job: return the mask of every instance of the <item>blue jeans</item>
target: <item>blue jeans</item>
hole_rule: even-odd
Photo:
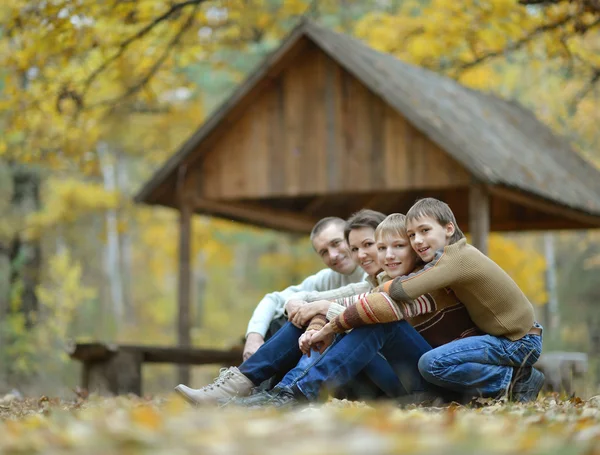
[[[403,393],[413,393],[432,390],[431,386],[425,381],[419,372],[417,367],[419,358],[431,349],[430,345],[424,339],[412,326],[405,321],[371,325],[353,329],[350,333],[340,338],[328,348],[327,352],[316,361],[304,374],[297,378],[293,384],[310,400],[317,399],[323,385],[334,388],[344,385],[372,362],[378,362],[380,358],[379,351],[383,355],[395,373],[401,384]]]
[[[280,376],[285,374],[283,384],[292,384],[298,376],[304,375],[321,357],[318,353],[312,352],[310,357],[303,356],[298,345],[298,339],[304,331],[288,322],[268,340],[247,360],[240,365],[239,370],[257,386],[273,376]],[[402,386],[390,366],[381,355],[372,355],[370,361],[365,363],[366,371],[369,378],[389,396],[396,396],[402,391]],[[348,379],[351,379],[362,370],[357,370],[356,374]]]
[[[381,353],[377,353],[362,370],[369,379],[382,391],[390,398],[398,397],[407,393],[394,371],[386,359]],[[312,351],[310,357],[303,355],[296,367],[289,371],[277,385],[278,388],[291,388],[302,378],[307,375],[310,369],[319,362],[322,356],[326,356],[329,350],[346,335],[338,335],[331,347],[330,345],[322,355],[317,351]]]
[[[296,366],[302,355],[298,345],[298,340],[304,331],[303,329],[299,329],[289,322],[287,322],[253,354],[253,355],[240,365],[239,370],[257,386],[273,376],[284,374]]]
[[[419,371],[428,382],[469,396],[496,397],[505,392],[510,385],[515,367],[526,366],[532,366],[539,358],[542,348],[542,337],[537,335],[528,335],[516,341],[512,341],[507,338],[488,335],[470,337],[454,341],[430,351],[423,355],[418,363]],[[536,327],[542,327],[536,323]]]

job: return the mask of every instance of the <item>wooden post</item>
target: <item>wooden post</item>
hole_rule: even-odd
[[[471,236],[472,244],[484,254],[488,254],[488,240],[490,229],[490,196],[484,185],[478,184],[471,184],[469,191],[469,229]]]
[[[179,347],[189,347],[191,343],[190,328],[191,274],[191,221],[193,210],[192,199],[186,194],[187,185],[183,184],[185,177],[185,168],[180,168],[178,185],[180,206],[179,241],[179,269],[178,292],[178,321],[177,330]],[[185,384],[189,384],[190,376],[189,366],[183,365],[179,367],[179,383]]]

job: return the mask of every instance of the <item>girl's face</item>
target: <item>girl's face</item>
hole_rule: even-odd
[[[449,242],[455,231],[454,223],[449,222],[446,226],[442,226],[438,221],[428,216],[424,216],[407,222],[407,233],[412,247],[422,260],[426,263],[432,261],[437,251],[444,248]]]
[[[351,255],[352,259],[370,276],[374,276],[382,269],[377,261],[377,250],[374,238],[374,229],[369,227],[361,227],[350,231],[348,238]]]
[[[384,235],[377,239],[378,260],[386,274],[391,278],[395,278],[399,276],[407,275],[415,269],[417,261],[417,256],[411,246],[407,237],[398,235]]]

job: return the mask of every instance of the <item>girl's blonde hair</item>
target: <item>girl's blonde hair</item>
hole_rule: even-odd
[[[385,236],[398,237],[407,237],[406,228],[406,215],[399,213],[394,213],[387,216],[377,227],[375,231],[375,239],[379,239]]]

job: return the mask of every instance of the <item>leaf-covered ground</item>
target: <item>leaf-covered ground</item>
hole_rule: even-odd
[[[100,398],[72,401],[50,400],[46,398],[19,400],[8,396],[0,400],[0,454],[165,454],[173,455],[196,454],[269,454],[285,455],[326,453],[373,454],[403,453],[418,454],[465,454],[470,453],[493,454],[600,454],[600,396],[582,402],[577,398],[565,401],[550,396],[528,405],[491,403],[477,407],[450,406],[445,408],[419,408],[400,409],[390,403],[371,405],[334,400],[326,404],[284,411],[269,409],[254,411],[232,408],[192,408],[175,397],[144,399],[134,397]]]

